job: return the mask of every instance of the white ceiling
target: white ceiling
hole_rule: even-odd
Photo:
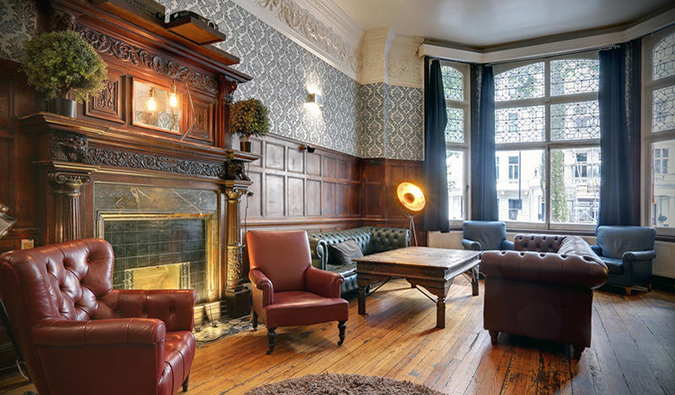
[[[426,38],[453,42],[475,47],[485,47],[499,44],[622,24],[630,23],[649,15],[669,5],[675,6],[675,0],[332,0],[366,31],[382,27],[390,27],[398,34],[409,36],[422,36]]]

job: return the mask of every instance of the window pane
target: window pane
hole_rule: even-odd
[[[445,130],[445,141],[455,143],[464,143],[464,110],[457,108],[446,107],[447,118],[447,122]]]
[[[544,167],[544,150],[525,150],[521,151],[496,151],[496,158],[499,163],[508,164],[508,170],[505,164],[498,172],[502,172],[497,182],[497,191],[499,203],[499,219],[505,221],[540,222],[545,221],[545,181],[541,178],[541,174],[545,174]]]
[[[675,33],[673,33],[661,40],[653,49],[653,80],[656,80],[670,76],[675,74]]]
[[[569,59],[567,60],[557,60],[551,61],[551,95],[556,96],[583,93],[594,92],[598,91],[599,83],[599,61],[588,59]]]
[[[544,141],[545,135],[544,121],[545,111],[545,106],[526,107],[502,109],[495,110],[496,144],[505,143],[528,142]]]
[[[652,226],[663,227],[670,227],[675,226],[675,172],[671,172],[669,166],[666,152],[668,152],[675,148],[675,139],[652,143],[652,152],[654,153],[660,150],[662,155],[657,159],[653,154],[652,189],[652,194],[650,214],[650,221]]]
[[[446,150],[447,158],[446,162],[447,166],[448,192],[449,202],[449,218],[452,220],[460,220],[464,219],[464,193],[465,189],[464,172],[464,152],[460,151]]]
[[[496,75],[494,79],[495,89],[495,101],[503,101],[544,97],[544,86],[545,82],[544,73],[544,63],[534,63],[507,71]]]
[[[551,105],[551,136],[552,140],[576,140],[595,139],[600,138],[599,117],[599,110],[598,101],[590,101],[586,102],[582,102],[558,104]]]
[[[551,222],[557,223],[596,224],[599,208],[600,172],[600,151],[599,147],[587,148],[563,149],[551,150]]]
[[[464,101],[463,82],[463,74],[456,69],[452,67],[448,66],[441,66],[443,84],[445,95],[446,100]]]
[[[652,91],[652,132],[658,132],[673,129],[675,129],[675,85]]]

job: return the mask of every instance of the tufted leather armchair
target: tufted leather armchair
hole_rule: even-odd
[[[328,257],[328,246],[355,239],[363,254],[367,255],[399,248],[409,247],[410,243],[410,232],[407,228],[373,227],[367,227],[310,234],[309,239],[312,256],[312,262],[313,266],[323,270],[327,270],[341,274],[345,280],[341,288],[342,294],[358,290],[356,271],[356,264],[339,266],[330,264]]]
[[[493,344],[497,344],[497,336],[501,332],[572,344],[576,358],[580,357],[583,350],[591,345],[591,325],[593,290],[604,284],[609,273],[606,266],[583,239],[577,236],[515,235],[515,251],[486,251],[482,257],[482,267],[485,277],[484,328],[490,331]]]
[[[498,221],[463,221],[463,236],[462,245],[465,250],[483,251],[488,250],[514,250],[514,243],[506,239],[506,227],[504,222]]]
[[[607,284],[625,287],[627,296],[631,294],[631,287],[637,285],[647,285],[648,290],[652,291],[652,262],[656,255],[654,247],[656,232],[654,228],[633,226],[599,226],[597,230],[597,244],[591,247],[609,268],[609,276]]]
[[[318,269],[312,266],[311,257],[306,231],[288,231],[284,232],[264,231],[248,231],[247,238],[250,266],[249,279],[251,280],[253,301],[252,314],[253,328],[257,328],[259,317],[268,330],[269,355],[275,348],[276,327],[301,326],[331,321],[338,321],[339,339],[338,345],[343,344],[349,307],[348,302],[340,297],[340,288],[344,280],[340,274]]]
[[[0,296],[7,310],[13,330],[32,379],[40,395],[106,394],[169,395],[176,393],[181,386],[187,391],[189,374],[195,351],[195,340],[192,334],[195,296],[193,290],[178,290],[172,291],[112,290],[112,278],[114,255],[111,247],[106,241],[98,239],[84,239],[0,255]]]

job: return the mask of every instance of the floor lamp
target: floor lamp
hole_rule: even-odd
[[[424,194],[420,188],[411,182],[401,182],[397,187],[397,198],[403,207],[408,218],[408,226],[416,247],[418,245],[415,228],[414,217],[416,215],[424,209],[425,205],[425,199]]]

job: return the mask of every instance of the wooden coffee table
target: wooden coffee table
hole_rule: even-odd
[[[445,328],[445,299],[451,284],[456,276],[470,272],[470,279],[472,283],[472,292],[475,297],[479,294],[478,283],[478,274],[479,252],[475,251],[444,249],[424,247],[407,247],[374,254],[354,259],[357,264],[357,283],[359,287],[358,312],[361,316],[366,314],[366,288],[376,282],[385,282],[394,277],[403,277],[415,288],[422,287],[437,297],[437,328]]]

